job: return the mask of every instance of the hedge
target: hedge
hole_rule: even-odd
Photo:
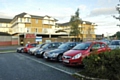
[[[91,77],[104,79],[115,80],[120,80],[120,49],[115,49],[117,50],[113,50],[109,52],[99,53],[101,54],[96,54],[94,53],[87,57],[83,59],[83,63],[85,67],[85,69],[83,71],[79,72],[80,74]]]

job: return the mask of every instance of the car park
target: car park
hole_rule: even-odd
[[[109,45],[109,46],[112,50],[115,49],[120,49],[120,40],[112,40]]]
[[[63,64],[72,66],[81,65],[82,65],[82,59],[84,59],[84,57],[88,56],[92,53],[95,52],[93,53],[98,54],[103,52],[110,51],[111,50],[106,43],[101,42],[97,42],[96,41],[92,42],[84,42],[75,46],[75,47],[68,51],[63,54]]]
[[[28,52],[29,54],[34,55],[35,51],[41,48],[42,48],[43,45],[45,45],[45,43],[41,43],[43,44],[39,44],[35,47],[29,49]]]
[[[48,60],[51,60],[62,61],[62,57],[63,53],[71,49],[79,43],[73,42],[67,42],[63,44],[62,44],[56,49],[50,51],[46,51],[44,54],[44,58]]]
[[[43,57],[44,52],[46,51],[55,49],[59,47],[62,43],[63,42],[49,42],[51,43],[47,43],[41,48],[36,51],[35,52],[35,56],[38,57]]]

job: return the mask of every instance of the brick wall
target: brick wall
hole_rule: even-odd
[[[0,41],[0,46],[10,46],[11,45],[11,41]]]

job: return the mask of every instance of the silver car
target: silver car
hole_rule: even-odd
[[[109,45],[110,48],[113,49],[120,49],[120,40],[112,40]]]

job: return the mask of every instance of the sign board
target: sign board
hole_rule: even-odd
[[[31,34],[27,33],[29,34],[25,34],[25,38],[36,38],[36,35],[35,34]]]
[[[42,36],[38,36],[40,37],[36,37],[36,42],[40,44],[42,43]]]

